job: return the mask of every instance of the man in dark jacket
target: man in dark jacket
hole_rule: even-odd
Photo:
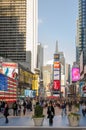
[[[5,119],[5,123],[8,123],[8,118],[9,114],[8,110],[9,110],[8,104],[6,102],[4,110],[4,114],[6,121]]]
[[[13,115],[16,116],[14,115],[18,116],[17,115],[18,106],[16,100],[13,104]]]
[[[49,125],[53,125],[53,118],[55,114],[55,112],[52,102],[50,102],[48,108],[47,107],[47,112],[49,120]]]

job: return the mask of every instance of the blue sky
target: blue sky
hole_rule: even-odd
[[[78,0],[38,0],[38,15],[39,21],[38,38],[39,42],[43,44],[42,45],[46,48],[44,50],[45,54],[44,59],[45,57],[45,63],[53,58],[53,55],[55,51],[56,40],[58,40],[59,47],[59,51],[63,51],[65,55],[66,61],[66,63],[68,63],[72,64],[75,60],[75,46],[76,28],[76,21],[78,17]]]

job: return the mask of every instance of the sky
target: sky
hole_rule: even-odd
[[[52,59],[53,59],[53,55],[55,52],[56,41],[58,41],[58,45],[59,51],[60,51],[64,52],[65,58],[67,63],[72,65],[75,60],[76,56],[75,40],[76,34],[76,28],[77,24],[76,23],[78,16],[78,0],[38,0],[38,34],[38,41],[43,45],[44,49],[44,64],[48,61]]]

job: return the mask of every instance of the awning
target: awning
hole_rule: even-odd
[[[53,99],[58,99],[60,97],[58,96],[49,96],[46,98]]]

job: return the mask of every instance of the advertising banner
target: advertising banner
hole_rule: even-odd
[[[60,68],[53,68],[54,71],[60,71]]]
[[[60,80],[60,71],[54,71],[54,80]]]
[[[54,62],[54,68],[58,68],[59,70],[60,66],[60,63],[58,62]]]
[[[72,81],[75,82],[79,80],[80,80],[80,69],[78,68],[72,68]]]
[[[55,61],[59,61],[59,54],[54,54],[54,59]]]
[[[86,93],[86,86],[82,86],[84,87],[82,88],[84,93]]]
[[[6,76],[2,74],[0,74],[0,100],[4,99],[2,100],[12,102],[16,101],[17,97],[17,81],[16,80]]]
[[[17,63],[3,62],[2,65],[2,73],[7,76],[11,78],[16,79],[18,78],[18,64]]]
[[[32,98],[36,96],[36,91],[26,89],[25,92],[25,96],[27,96],[32,97]]]
[[[0,90],[2,90],[7,91],[8,85],[7,77],[3,76],[5,75],[0,74]]]
[[[56,90],[60,90],[60,80],[54,80],[53,85],[53,89]]]

